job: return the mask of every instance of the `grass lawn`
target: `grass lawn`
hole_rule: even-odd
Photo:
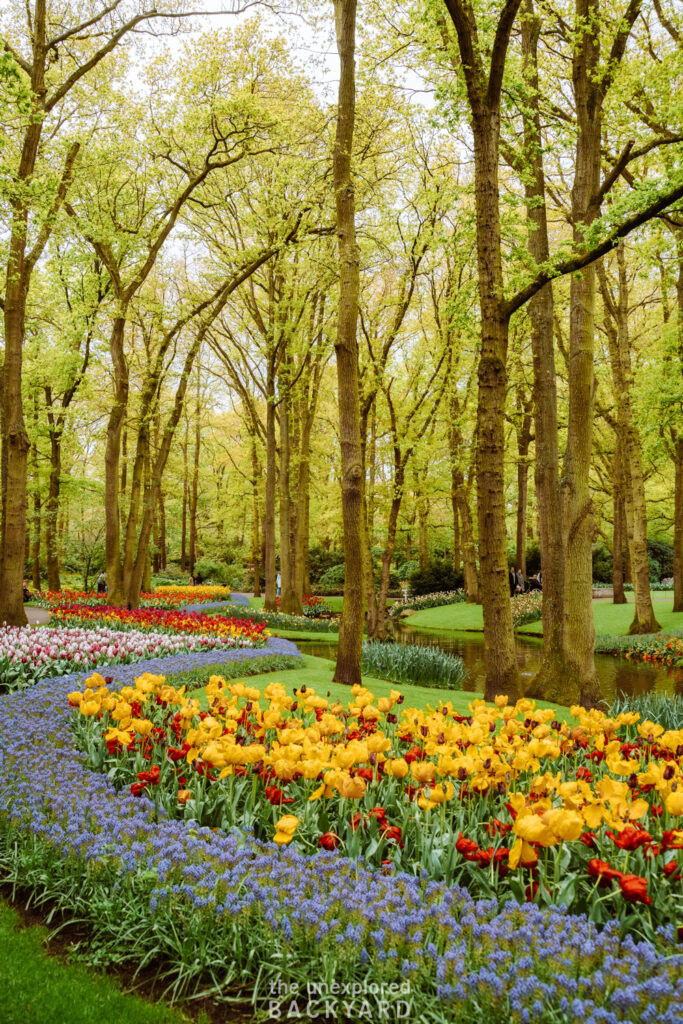
[[[43,944],[49,930],[41,926],[22,927],[22,919],[19,912],[0,900],[0,960],[2,964],[0,975],[0,1018],[4,1024],[89,1024],[95,1022],[123,1024],[183,1024],[188,1018],[170,1007],[150,1002],[124,992],[115,981],[77,964],[69,964],[48,955]]]
[[[465,604],[455,604],[420,611],[403,621],[411,627],[454,631],[483,630],[482,606]],[[593,601],[594,620],[597,635],[626,635],[633,616],[633,597],[629,594],[629,603],[624,605],[615,605],[610,602],[599,600]],[[657,618],[664,632],[683,628],[683,613],[673,613],[673,595],[658,593],[654,595],[656,601],[655,610]],[[540,620],[522,627],[517,631],[522,634],[542,634],[542,624]]]
[[[467,631],[483,631],[483,614],[481,605],[465,603],[460,603],[452,605],[445,605],[416,612],[401,621],[410,627]]]
[[[272,681],[281,682],[291,694],[302,685],[313,688],[320,696],[327,697],[329,691],[330,698],[346,705],[351,698],[349,687],[331,682],[334,672],[334,662],[308,655],[302,655],[302,668],[265,673],[245,679],[246,684],[262,690]],[[377,697],[390,695],[391,690],[397,690],[406,697],[403,706],[425,709],[429,706],[434,707],[441,701],[451,701],[455,711],[462,714],[469,714],[469,703],[482,695],[466,691],[428,688],[404,684],[396,684],[371,677],[363,677],[363,682]],[[536,706],[554,708],[559,720],[571,720],[568,709],[550,703],[539,701]],[[202,701],[203,689],[192,693]]]
[[[322,599],[331,611],[342,613],[343,596],[327,596],[322,598]],[[249,602],[253,608],[263,608],[265,600],[263,596],[261,597],[253,597],[249,598]]]
[[[601,636],[608,635],[612,636],[628,634],[629,627],[633,619],[634,611],[632,595],[628,595],[629,604],[615,605],[610,602],[598,601],[593,601],[593,609],[596,634]],[[654,594],[655,602],[654,606],[655,614],[663,632],[669,632],[673,630],[683,629],[683,613],[673,613],[673,597],[670,593],[666,595]],[[540,621],[520,628],[519,632],[542,633],[542,625]]]

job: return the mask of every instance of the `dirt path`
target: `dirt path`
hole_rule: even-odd
[[[29,606],[25,606],[25,611],[30,625],[42,625],[47,623],[50,618],[50,612],[45,609]]]

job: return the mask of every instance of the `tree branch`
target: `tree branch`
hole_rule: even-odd
[[[70,147],[67,154],[60,183],[49,211],[44,220],[37,238],[25,262],[27,284],[34,267],[42,252],[53,230],[55,218],[66,197],[68,190],[73,179],[74,164],[80,148],[80,143],[76,141]]]
[[[683,197],[683,184],[679,184],[653,202],[644,209],[628,218],[596,246],[559,263],[554,267],[542,270],[535,279],[504,303],[503,308],[505,315],[509,316],[519,309],[545,285],[551,281],[584,268],[614,249],[622,238],[626,237],[629,233],[655,217],[668,207]]]

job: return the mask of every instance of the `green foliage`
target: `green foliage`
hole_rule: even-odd
[[[194,569],[194,578],[197,583],[212,583],[217,585],[228,586],[238,590],[242,587],[244,573],[241,565],[235,564],[228,564],[220,560],[206,556],[196,561]]]
[[[593,580],[599,583],[612,585],[613,571],[613,556],[606,546],[602,543],[593,545],[592,554],[592,570]]]
[[[683,728],[683,696],[676,694],[648,693],[647,694],[631,695],[622,694],[614,700],[609,710],[609,715],[613,717],[623,712],[635,712],[641,715],[641,721],[650,721],[660,725],[666,730],[676,731]]]
[[[345,563],[341,562],[324,571],[320,576],[318,582],[321,588],[326,589],[343,588],[345,577]]]
[[[327,570],[339,565],[343,565],[344,557],[342,550],[332,549],[327,549],[320,545],[317,545],[310,548],[309,553],[309,568],[311,583],[316,584],[319,582],[321,577]]]
[[[400,582],[406,580],[411,580],[412,576],[419,570],[419,562],[415,560],[408,560],[396,568],[396,575],[399,581]]]
[[[412,593],[419,596],[436,592],[453,591],[463,588],[464,578],[462,573],[457,573],[451,564],[442,560],[435,560],[426,568],[413,573],[410,581]]]
[[[674,550],[672,545],[665,540],[648,538],[647,543],[648,556],[651,567],[651,581],[656,581],[673,576],[674,568]],[[655,563],[657,568],[657,575],[653,577],[652,568]]]
[[[367,641],[363,643],[362,664],[363,673],[399,683],[409,683],[426,687],[461,689],[466,673],[463,660],[436,647]]]

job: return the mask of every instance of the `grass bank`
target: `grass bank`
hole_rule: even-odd
[[[416,613],[405,620],[407,625],[417,628],[456,631],[483,631],[483,618],[481,606],[465,604],[453,604],[425,610]],[[617,605],[599,600],[593,601],[593,610],[595,626],[597,635],[626,635],[633,618],[633,597],[629,594],[629,604]],[[658,594],[652,596],[656,598],[655,613],[664,633],[683,628],[683,613],[673,613],[673,596]],[[540,620],[518,628],[517,632],[523,635],[542,635],[542,624]]]
[[[69,963],[50,955],[45,947],[49,929],[41,925],[26,925],[20,913],[0,899],[0,959],[2,963],[2,978],[0,982],[1,1018],[4,1024],[91,1024],[98,1021],[104,1024],[185,1024],[190,1019],[178,1010],[163,1004],[153,1003],[123,991],[115,980],[78,964]]]
[[[263,690],[272,681],[280,681],[291,695],[303,685],[314,688],[319,695],[346,705],[352,696],[347,686],[332,682],[334,663],[328,660],[303,654],[301,668],[275,671],[249,677],[249,684]],[[397,685],[389,681],[363,676],[363,682],[377,697],[388,696],[392,690],[397,690],[405,697],[403,706],[425,709],[429,706],[434,707],[441,701],[451,701],[454,711],[464,715],[469,714],[469,703],[482,695],[466,691],[429,688],[406,684]],[[566,708],[546,702],[538,701],[537,706],[543,708],[554,708],[559,720],[569,721],[571,716]],[[202,700],[203,690],[193,693]]]

